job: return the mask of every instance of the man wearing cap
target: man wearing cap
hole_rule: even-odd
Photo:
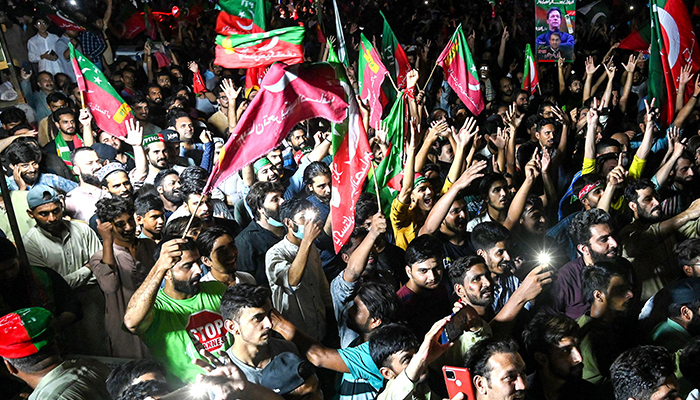
[[[126,199],[131,199],[133,195],[133,187],[127,173],[124,165],[118,162],[113,162],[107,164],[98,171],[97,171],[96,175],[99,180],[103,190],[109,193],[113,197],[118,197]]]
[[[35,307],[17,310],[0,318],[0,354],[9,373],[27,383],[33,390],[28,400],[47,400],[62,399],[107,400],[111,399],[105,383],[110,371],[108,367],[98,361],[86,359],[63,361],[55,342],[55,336],[52,326],[52,315],[46,309]]]
[[[168,160],[170,164],[177,165],[184,167],[193,166],[195,165],[194,161],[190,158],[181,156],[180,153],[180,136],[178,132],[172,129],[165,129],[160,131],[160,135],[162,135],[167,148],[168,154]]]
[[[106,195],[101,186],[100,180],[96,174],[102,166],[96,152],[91,147],[80,147],[71,153],[73,166],[73,171],[79,178],[80,184],[78,188],[67,194],[65,199],[66,209],[66,214],[72,218],[85,221],[89,221],[95,211],[95,203]]]
[[[218,281],[200,282],[202,272],[199,253],[193,239],[175,239],[160,244],[160,257],[143,282],[134,293],[130,300],[124,316],[124,326],[131,332],[140,336],[154,358],[165,366],[169,380],[176,381],[192,382],[202,370],[191,362],[200,357],[197,347],[200,345],[212,352],[221,349],[224,343],[225,330],[223,320],[219,312],[222,295],[227,287]],[[163,280],[166,284],[160,290]]]
[[[681,349],[690,342],[692,338],[700,334],[700,278],[687,278],[676,282],[669,286],[668,290],[671,300],[667,313],[667,320],[661,323],[655,327],[652,333],[652,338],[653,344],[665,347],[671,352],[675,352]]]
[[[63,219],[64,210],[61,199],[51,186],[37,185],[30,190],[27,196],[28,214],[37,224],[27,232],[23,239],[28,259],[31,265],[50,268],[56,271],[67,281],[82,303],[84,316],[75,329],[82,346],[81,350],[93,355],[107,355],[106,334],[104,327],[104,298],[88,265],[91,256],[101,248],[99,238],[86,223]]]
[[[132,182],[142,181],[145,184],[153,184],[156,176],[159,172],[171,168],[180,173],[186,168],[178,165],[169,165],[169,153],[163,135],[159,133],[155,135],[147,135],[143,137],[142,146],[147,164],[142,166],[137,165],[137,168],[133,171]],[[139,177],[145,171],[144,178]],[[135,152],[140,151],[134,148]]]

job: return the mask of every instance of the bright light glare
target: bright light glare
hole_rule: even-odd
[[[201,382],[197,382],[190,385],[189,390],[192,397],[200,399],[209,398],[209,385],[205,383]]]
[[[305,219],[306,221],[315,220],[316,220],[317,216],[317,215],[316,211],[312,210],[306,210],[305,215],[304,213]]]
[[[538,261],[539,265],[549,265],[551,260],[551,258],[550,254],[543,252],[542,252],[538,254]]]

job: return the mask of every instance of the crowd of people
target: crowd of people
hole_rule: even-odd
[[[159,21],[160,42],[124,35],[123,11],[141,2],[105,0],[99,10],[106,12],[87,30],[60,29],[30,1],[0,2],[0,20],[26,103],[0,110],[0,156],[9,193],[4,193],[0,217],[0,354],[4,361],[0,397],[42,399],[242,398],[247,399],[537,399],[699,399],[700,381],[700,182],[694,175],[700,172],[700,76],[684,66],[673,110],[648,95],[648,56],[618,48],[620,38],[649,23],[648,14],[627,12],[628,4],[614,4],[608,18],[577,21],[575,35],[549,32],[543,43],[565,36],[573,62],[538,63],[539,87],[533,92],[522,90],[523,48],[535,40],[533,2],[504,0],[492,7],[488,1],[337,2],[350,58],[347,74],[356,89],[360,32],[380,43],[382,10],[404,47],[411,66],[404,91],[390,95],[406,103],[405,142],[391,144],[387,124],[369,128],[369,108],[359,100],[375,167],[398,145],[403,149],[401,187],[390,200],[371,193],[371,174],[355,207],[355,228],[346,244],[336,252],[331,214],[333,153],[330,121],[312,119],[295,126],[281,144],[213,188],[206,186],[223,146],[260,88],[246,86],[246,69],[225,69],[213,63],[216,11],[196,2],[183,16]],[[99,67],[134,113],[124,138],[101,129],[84,103],[70,60],[69,43]],[[305,25],[304,62],[327,62],[329,46],[337,46],[333,1],[296,2],[285,0],[271,4],[271,28]],[[474,116],[439,72],[428,78],[438,55],[461,22],[477,69],[486,109]],[[136,55],[114,57],[120,45],[136,46]],[[192,90],[195,75],[203,77],[205,89]],[[684,92],[687,82],[695,82],[693,94]]]

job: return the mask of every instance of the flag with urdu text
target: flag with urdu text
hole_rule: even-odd
[[[406,77],[411,68],[408,59],[404,50],[398,41],[386,19],[383,13],[380,11],[382,17],[384,22],[382,37],[381,55],[389,71],[400,91],[406,89],[407,84]]]
[[[212,189],[245,166],[251,164],[274,148],[279,145],[297,123],[310,118],[323,118],[333,122],[342,122],[345,118],[348,105],[344,100],[345,94],[334,68],[326,63],[286,65],[282,63],[275,63],[270,68],[261,83],[261,89],[241,117],[239,122],[229,137],[209,178],[207,188]]]
[[[98,127],[114,136],[123,138],[127,136],[126,121],[134,118],[129,106],[112,86],[102,72],[88,59],[69,44],[72,65],[76,76],[76,82],[80,91],[84,92],[85,104],[90,110],[94,120]]]
[[[349,61],[346,44],[344,37],[343,29],[337,4],[337,0],[333,0],[333,4],[335,15],[336,34],[338,42],[338,55],[339,59],[346,67],[349,66]]]
[[[383,121],[387,126],[387,131],[385,140],[388,146],[387,152],[375,170],[376,177],[382,203],[382,210],[384,214],[388,214],[392,202],[397,193],[401,188],[404,164],[403,162],[404,142],[404,134],[408,125],[404,93],[400,92],[389,113]],[[373,182],[369,182],[368,189],[369,193],[376,193]]]
[[[481,113],[485,105],[477,70],[466,42],[461,24],[460,24],[453,35],[446,47],[437,59],[437,64],[443,68],[448,83],[472,114],[476,116]]]
[[[220,0],[219,4],[222,10],[218,15],[215,29],[218,34],[225,35],[258,33],[266,31],[266,17],[269,5],[268,1],[262,0]]]
[[[388,72],[386,68],[383,64],[376,50],[365,36],[361,32],[361,36],[359,63],[359,76],[358,83],[359,85],[360,99],[370,106],[370,118],[369,125],[375,129],[381,120],[383,108],[380,100],[382,83]]]
[[[370,168],[372,156],[358,103],[355,97],[355,92],[347,77],[343,66],[329,42],[329,61],[336,71],[344,90],[345,99],[348,104],[347,117],[342,123],[335,123],[331,125],[332,137],[333,160],[330,167],[332,175],[332,196],[330,201],[333,230],[333,240],[335,251],[339,252],[343,245],[347,242],[355,227],[355,207]]]
[[[216,50],[215,63],[225,68],[247,68],[270,65],[275,62],[283,62],[287,64],[294,64],[303,62],[303,50],[301,45],[305,34],[305,28],[300,26],[292,26],[261,33],[232,35],[226,36],[218,35],[216,39]]]
[[[539,83],[538,73],[533,55],[532,53],[530,44],[526,44],[525,57],[523,78],[522,85],[522,89],[528,91],[530,95],[534,95],[536,88]]]
[[[667,126],[672,123],[674,115],[675,94],[678,89],[681,70],[685,65],[692,64],[691,73],[697,73],[700,68],[700,53],[687,8],[682,0],[651,0],[651,48],[649,64],[649,98],[656,98],[656,104],[661,108],[661,118]],[[685,92],[686,102],[693,92],[694,80],[690,80]]]

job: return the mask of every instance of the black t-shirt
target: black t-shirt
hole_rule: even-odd
[[[269,282],[265,270],[265,256],[267,251],[273,246],[279,242],[282,238],[262,227],[256,221],[252,221],[235,239],[236,246],[238,250],[238,257],[237,262],[238,266],[238,270],[252,274],[259,285],[269,287]]]

